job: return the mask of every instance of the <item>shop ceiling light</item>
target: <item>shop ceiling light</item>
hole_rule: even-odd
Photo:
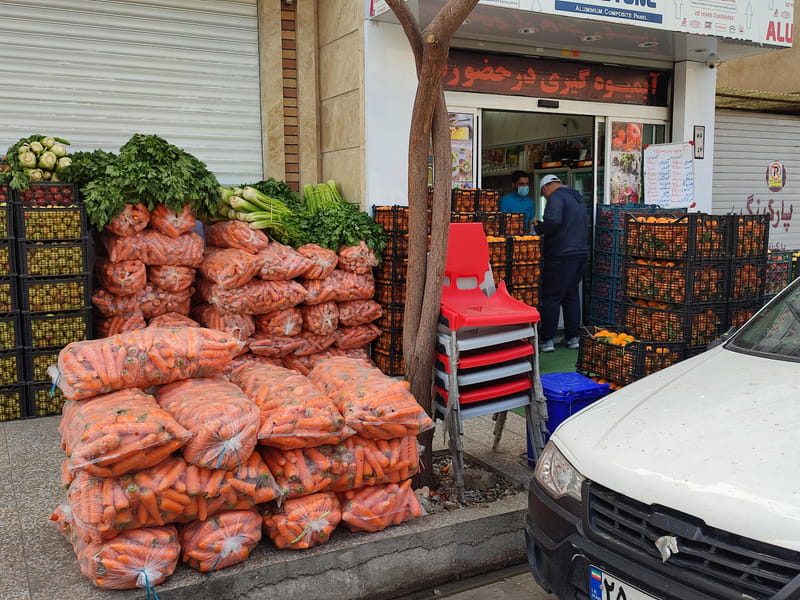
[[[581,39],[585,42],[594,42],[598,41],[602,39],[602,36],[594,34],[595,35],[586,35]]]
[[[660,44],[656,41],[647,41],[637,44],[641,48],[651,48],[656,47]]]
[[[524,27],[520,29],[519,28],[519,33],[524,34],[533,34],[538,33],[537,29],[533,27]]]

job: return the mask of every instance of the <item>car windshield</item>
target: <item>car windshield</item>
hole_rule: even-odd
[[[742,329],[725,346],[731,349],[786,360],[800,361],[800,280],[796,281],[767,307],[744,325]]]

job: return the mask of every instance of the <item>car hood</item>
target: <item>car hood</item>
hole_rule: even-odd
[[[707,525],[768,543],[800,551],[800,435],[799,364],[747,355],[718,347],[622,388],[565,421],[550,438],[567,458],[586,478],[647,504],[658,504],[701,518]]]

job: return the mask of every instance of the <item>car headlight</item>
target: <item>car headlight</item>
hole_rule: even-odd
[[[548,442],[537,461],[534,474],[535,480],[541,485],[556,499],[566,496],[570,496],[581,502],[581,488],[584,478],[566,459],[552,442]]]

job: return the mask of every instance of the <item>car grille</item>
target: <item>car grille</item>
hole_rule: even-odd
[[[684,514],[647,505],[590,482],[585,488],[587,492],[588,524],[592,537],[602,544],[620,546],[639,555],[640,559],[660,567],[662,560],[654,542],[663,535],[675,536],[678,540],[679,553],[673,555],[664,567],[671,577],[694,581],[714,589],[720,597],[742,598],[744,594],[760,600],[770,598],[800,573],[800,553],[756,541],[706,526],[703,522]]]

